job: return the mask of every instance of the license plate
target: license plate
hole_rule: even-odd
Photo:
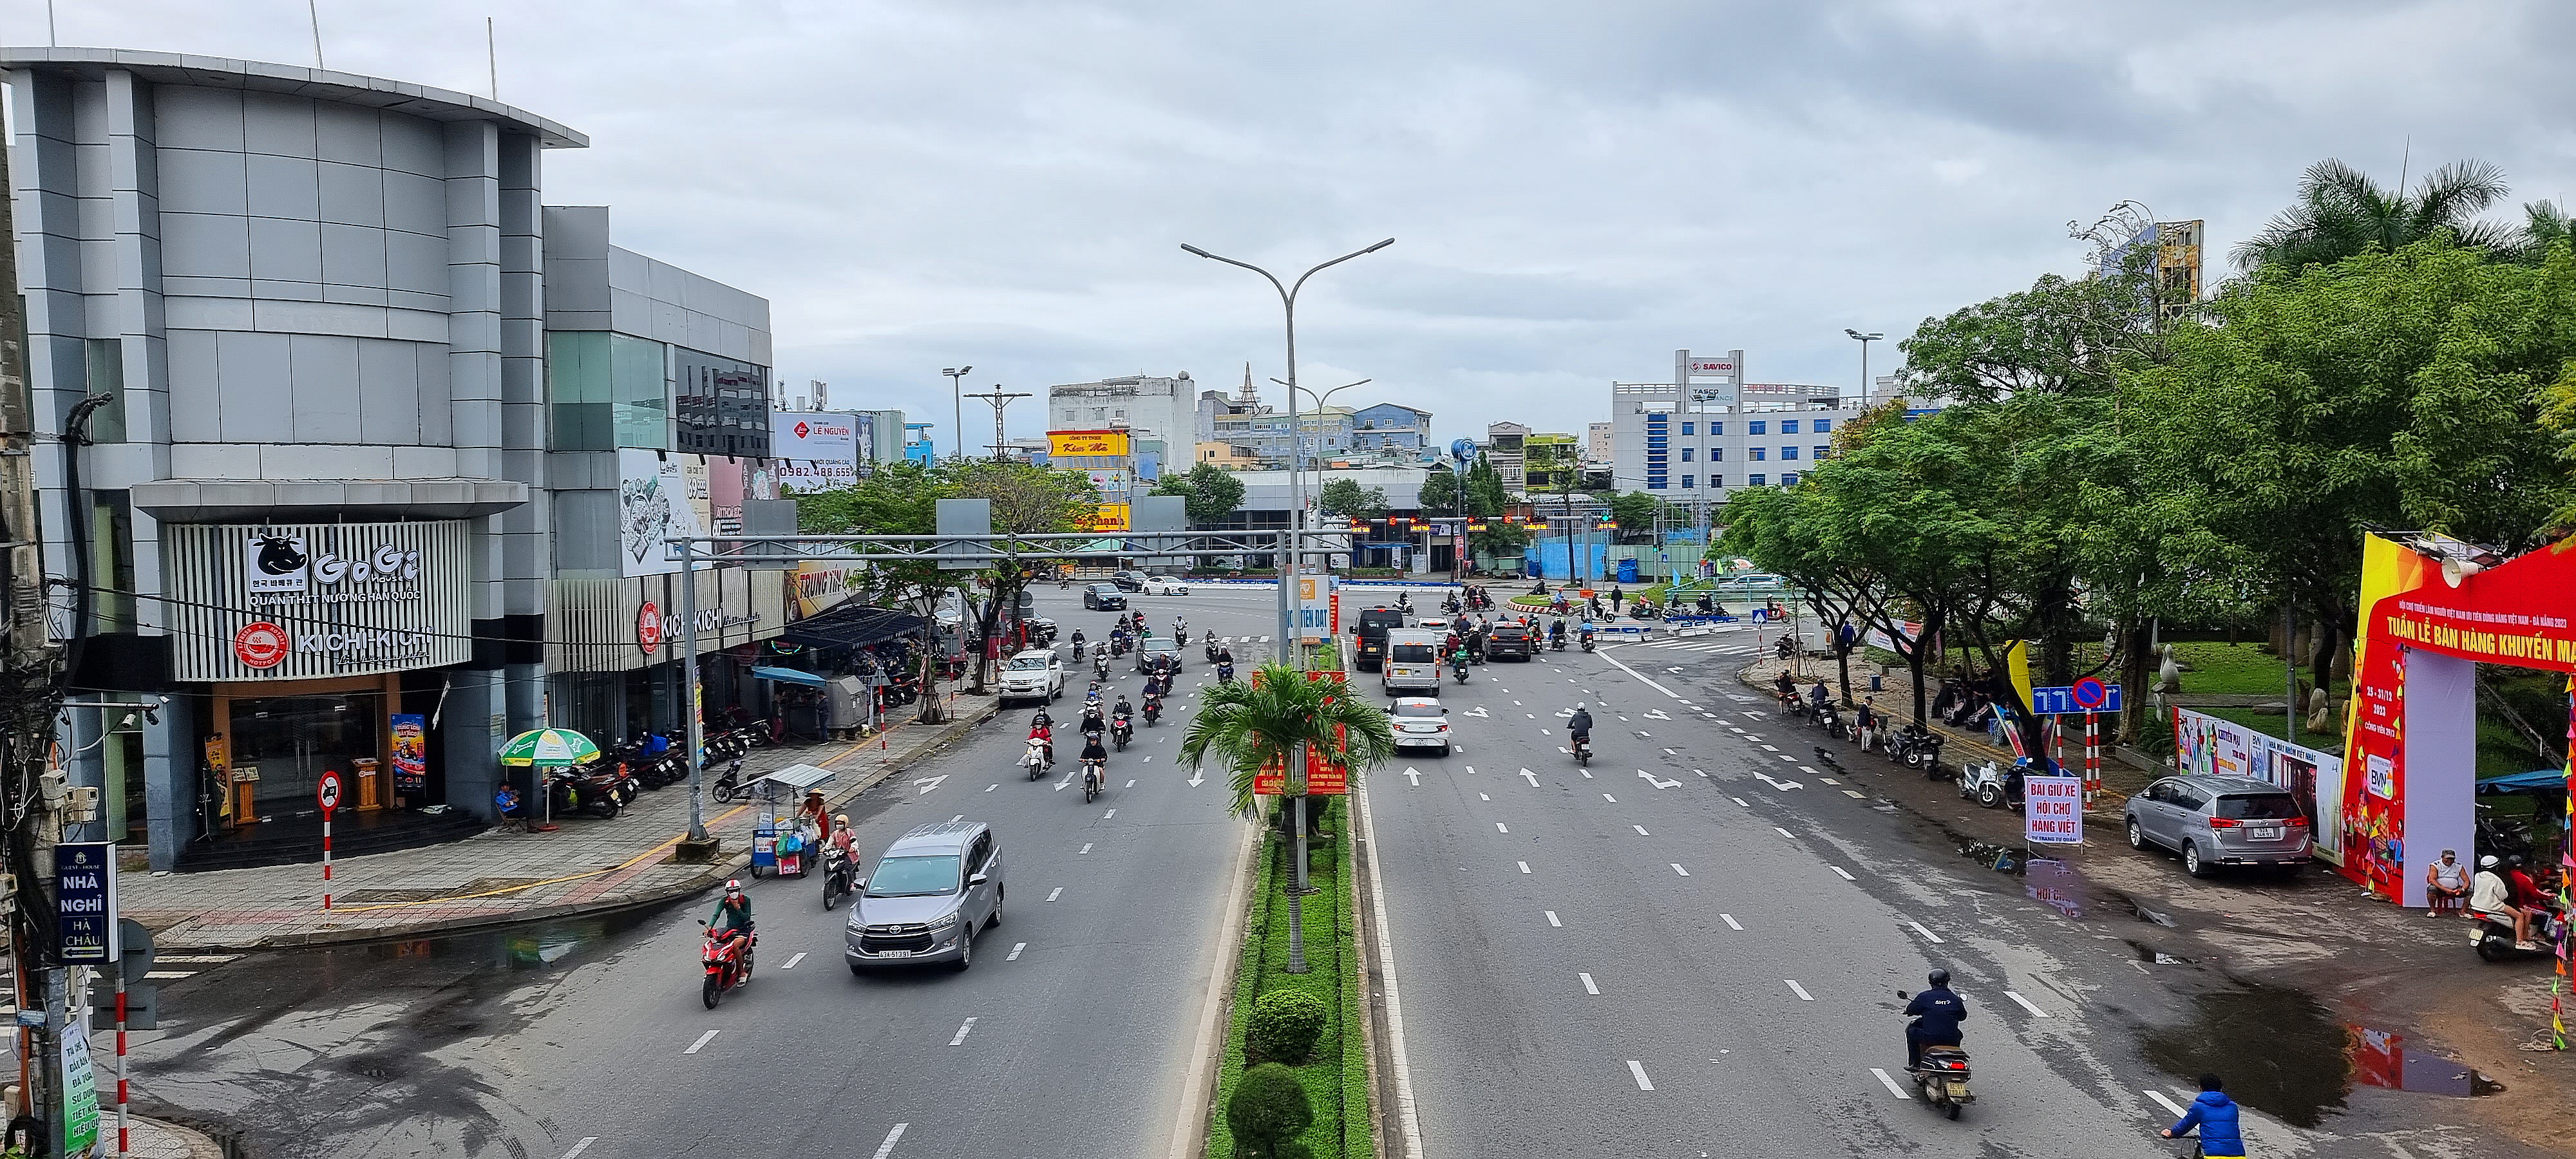
[[[2278,840],[2281,834],[2280,827],[2257,827],[2249,829],[2251,838],[2257,840]]]
[[[878,952],[877,956],[885,958],[908,958],[914,955],[914,951],[904,950],[887,950]]]

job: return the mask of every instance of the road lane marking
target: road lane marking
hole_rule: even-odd
[[[1588,770],[1588,768],[1579,769],[1579,770],[1585,779],[1593,779],[1592,775]]]
[[[1412,787],[1418,787],[1420,774],[1418,770],[1408,767],[1403,773],[1408,779]]]
[[[1640,825],[1632,825],[1632,828],[1641,836],[1650,836],[1647,830]]]
[[[1579,977],[1588,995],[1598,996],[1600,991],[1592,975],[1587,972],[1579,972]]]
[[[948,1045],[952,1047],[960,1045],[970,1033],[977,1020],[975,1017],[967,1017]]]
[[[1864,799],[1866,794],[1853,790],[1845,789],[1843,791],[1847,797],[1858,799]]]
[[[987,792],[998,790],[998,783],[993,783],[995,784],[988,785]]]
[[[1472,766],[1464,766],[1465,772],[1469,775],[1474,775],[1476,771]]]
[[[1778,747],[1770,744],[1763,744],[1760,747],[1767,751],[1776,753],[1780,751]]]
[[[1908,925],[1917,933],[1933,944],[1944,944],[1944,939],[1917,921],[1909,921]]]
[[[1668,863],[1675,871],[1678,875],[1685,877],[1691,876],[1688,870],[1678,863]]]
[[[1838,866],[1828,866],[1831,869],[1846,881],[1856,881],[1856,878],[1849,872]]]
[[[1813,997],[1795,979],[1784,979],[1788,987],[1803,1001],[1814,1001]]]
[[[1778,780],[1766,773],[1757,770],[1754,774],[1757,779],[1777,790],[1785,791],[1796,790],[1802,786],[1799,782]]]
[[[1871,1073],[1893,1094],[1900,1098],[1911,1099],[1912,1095],[1891,1078],[1883,1068],[1870,1068]]]
[[[1064,887],[1057,887],[1048,894],[1044,900],[1047,902],[1054,902],[1064,891]]]
[[[790,957],[781,967],[783,969],[792,969],[807,956],[807,952],[798,952]]]
[[[1719,916],[1731,929],[1741,933],[1744,929],[1732,915],[1721,913]]]
[[[1605,799],[1611,803],[1616,803],[1616,798],[1605,791],[1602,795]]]
[[[2050,1017],[2047,1013],[2016,992],[2006,991],[2006,996],[2036,1017]]]
[[[1113,808],[1106,811],[1103,820],[1113,819],[1117,810]]]
[[[908,1129],[908,1123],[897,1123],[873,1153],[872,1159],[888,1159],[897,1143]]]
[[[1488,794],[1481,792],[1479,793],[1480,801],[1490,802],[1491,798]]]
[[[1130,779],[1125,782],[1125,787],[1132,789],[1137,783],[1135,779]]]
[[[1821,773],[1817,770],[1809,766],[1801,765],[1800,771],[1811,776],[1818,776],[1821,780]],[[1835,783],[1828,780],[1826,783]]]
[[[1775,831],[1785,838],[1795,838],[1792,834],[1784,828],[1774,826]]]
[[[1643,1091],[1651,1091],[1655,1090],[1639,1060],[1628,1060],[1627,1065],[1639,1089]]]
[[[1005,961],[1015,961],[1025,949],[1027,944],[1026,942],[1020,942],[1015,944],[1005,957]]]
[[[1078,851],[1078,855],[1089,853],[1094,846],[1093,843],[1087,843]]]
[[[1749,808],[1749,803],[1740,797],[1729,798],[1740,806]]]
[[[1820,778],[1820,783],[1833,786],[1839,786],[1841,781],[1831,778]],[[1802,771],[1806,771],[1806,766],[1801,766]]]
[[[1555,911],[1551,910],[1543,911],[1551,927],[1562,928],[1562,923]]]
[[[1500,822],[1495,822],[1496,826],[1499,833],[1508,833],[1509,831],[1506,825]]]
[[[950,824],[954,824],[962,820],[964,815],[960,814],[952,817]]]
[[[598,1140],[596,1136],[581,1138],[561,1159],[576,1159]]]
[[[1531,874],[1532,870],[1526,861],[1517,862],[1519,870],[1522,874]]]
[[[713,1039],[719,1034],[720,1030],[712,1029],[705,1032],[682,1052],[687,1055],[693,1055],[698,1053]]]
[[[1532,787],[1538,787],[1538,782],[1534,773],[1530,770],[1524,768],[1520,770],[1520,775],[1527,779]]]
[[[2171,1114],[2178,1118],[2182,1117],[2185,1113],[2182,1107],[2159,1091],[2148,1089],[2142,1093],[2164,1107]]]

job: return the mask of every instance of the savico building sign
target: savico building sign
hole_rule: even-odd
[[[291,525],[164,524],[165,562],[174,599],[167,612],[177,679],[185,681],[261,681],[371,674],[460,663],[471,657],[469,524],[452,521]]]

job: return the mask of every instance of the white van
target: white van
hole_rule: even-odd
[[[1442,632],[1414,630],[1389,630],[1386,635],[1385,654],[1382,664],[1382,687],[1391,698],[1401,691],[1415,691],[1437,696],[1440,688],[1442,669],[1441,649],[1445,636]]]

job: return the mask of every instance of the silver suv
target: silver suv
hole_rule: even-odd
[[[2268,782],[2242,777],[2192,774],[2163,778],[2129,799],[2124,809],[2127,841],[2135,849],[2161,846],[2181,852],[2186,872],[2205,877],[2217,865],[2275,865],[2293,873],[2310,859],[2311,824],[2289,792]]]
[[[872,875],[857,882],[861,894],[847,921],[845,958],[855,976],[874,966],[951,961],[960,971],[970,968],[974,936],[983,928],[1001,922],[1004,902],[1003,862],[996,837],[984,822],[961,821],[918,825],[897,839],[877,862]]]

